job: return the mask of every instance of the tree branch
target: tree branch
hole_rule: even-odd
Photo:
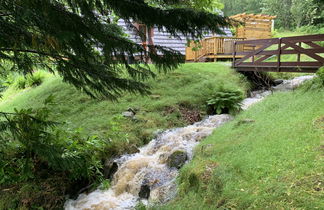
[[[30,53],[37,54],[45,56],[47,56],[55,58],[64,59],[68,59],[67,57],[61,56],[57,54],[52,54],[45,52],[35,50],[21,49],[5,48],[0,48],[0,52],[1,51],[21,52]]]

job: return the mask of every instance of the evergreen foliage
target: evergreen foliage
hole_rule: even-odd
[[[143,0],[0,0],[0,56],[2,61],[8,61],[12,63],[12,69],[25,73],[31,73],[36,65],[41,65],[52,72],[57,71],[65,80],[93,97],[102,96],[115,100],[124,91],[135,93],[148,94],[148,87],[141,81],[155,75],[148,63],[149,59],[161,71],[167,71],[178,66],[183,60],[183,56],[178,52],[171,49],[159,46],[148,46],[148,50],[143,46],[130,41],[125,35],[120,27],[110,18],[113,14],[123,19],[128,23],[136,22],[145,24],[149,27],[158,27],[161,31],[162,27],[176,37],[180,33],[194,39],[200,38],[207,29],[222,34],[221,28],[231,24],[230,20],[218,15],[187,8],[165,9],[151,6]],[[180,1],[163,0],[165,4],[173,4]],[[128,64],[128,59],[135,60],[133,65]],[[135,56],[140,58],[136,61]]]
[[[105,149],[107,149],[108,142],[101,140],[94,136],[86,138],[82,137],[78,132],[71,133],[57,128],[58,123],[49,120],[51,110],[49,106],[53,99],[53,95],[45,99],[45,105],[37,109],[25,109],[17,110],[16,108],[14,113],[8,113],[0,112],[0,144],[1,142],[0,153],[1,160],[0,167],[0,176],[1,174],[0,184],[7,184],[18,183],[22,181],[26,181],[39,176],[40,172],[44,170],[48,173],[61,173],[67,176],[69,180],[78,180],[82,178],[91,179],[100,178],[101,174],[100,170],[102,166],[101,161]]]

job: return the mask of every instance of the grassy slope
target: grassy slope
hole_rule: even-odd
[[[205,101],[212,93],[215,88],[221,83],[245,90],[245,84],[241,83],[238,74],[234,73],[230,68],[221,64],[208,63],[204,64],[185,64],[180,69],[165,75],[160,75],[156,80],[152,80],[148,82],[152,87],[152,95],[157,95],[161,97],[143,96],[127,94],[117,103],[109,101],[92,99],[76,90],[68,84],[61,82],[60,77],[48,77],[42,85],[38,87],[17,92],[12,89],[8,89],[4,94],[4,100],[0,102],[0,111],[11,111],[15,108],[21,108],[41,106],[45,98],[51,94],[55,96],[55,102],[57,103],[53,108],[54,114],[53,116],[54,120],[63,121],[67,122],[66,126],[70,129],[76,129],[80,127],[84,129],[84,133],[88,135],[98,135],[104,138],[111,134],[110,129],[112,123],[116,123],[123,135],[127,135],[128,140],[124,142],[118,142],[118,138],[113,146],[114,153],[119,153],[128,152],[128,145],[141,145],[149,141],[153,132],[159,129],[164,129],[179,126],[186,124],[185,120],[182,118],[178,108],[180,104],[203,112],[205,109]],[[137,121],[133,121],[120,117],[121,113],[127,110],[130,107],[138,109]],[[176,110],[169,114],[165,114],[168,107],[172,107]]]
[[[318,92],[304,92],[300,90],[294,92],[284,93],[276,93],[260,103],[252,107],[247,111],[242,113],[232,122],[216,130],[213,135],[202,142],[198,148],[193,161],[182,169],[180,179],[180,194],[176,201],[163,208],[168,209],[232,209],[324,209],[324,190],[323,186],[324,172],[323,156],[324,136],[323,124],[324,110],[324,91]],[[252,119],[256,122],[249,124],[238,124],[243,119]],[[321,117],[321,125],[315,121]]]

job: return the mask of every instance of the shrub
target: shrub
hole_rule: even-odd
[[[31,87],[36,86],[37,86],[41,85],[44,80],[45,76],[43,72],[42,71],[38,71],[32,74],[29,74],[27,77],[27,86]]]
[[[107,142],[96,137],[97,136],[84,137],[78,132],[68,132],[57,127],[58,123],[48,120],[50,115],[50,109],[48,108],[51,98],[45,100],[45,106],[37,109],[27,109],[15,110],[15,113],[0,113],[0,154],[1,158],[0,169],[0,177],[4,177],[0,181],[7,184],[23,181],[36,177],[40,171],[45,170],[49,173],[62,173],[72,181],[84,178],[90,180],[102,177],[100,170],[102,167],[101,159],[106,149]]]
[[[16,89],[24,89],[28,87],[40,86],[39,85],[44,81],[45,77],[45,76],[44,72],[40,71],[38,71],[32,74],[28,74],[27,76],[20,75],[14,80],[13,84]]]
[[[229,113],[234,114],[238,112],[241,108],[241,102],[243,99],[243,94],[241,91],[237,90],[230,89],[223,86],[220,86],[212,96],[207,100],[207,104],[209,109],[209,114],[212,114],[217,113],[215,114]]]
[[[316,73],[317,77],[305,83],[301,88],[305,90],[305,91],[312,90],[324,90],[324,67],[323,65]]]
[[[316,74],[320,80],[324,83],[324,66],[320,68],[316,73]]]
[[[27,81],[25,76],[18,76],[15,81],[14,84],[13,84],[16,89],[25,89],[27,86]]]

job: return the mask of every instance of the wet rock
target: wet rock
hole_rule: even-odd
[[[279,85],[283,83],[285,81],[281,79],[277,79],[275,80],[274,81],[274,85]]]
[[[116,172],[117,172],[118,168],[118,164],[112,160],[106,160],[103,168],[103,172],[104,176],[106,179],[110,179],[111,180]]]
[[[143,184],[140,189],[140,190],[139,194],[138,194],[140,198],[144,199],[148,199],[150,196],[150,191],[151,193],[150,186],[147,184]]]
[[[176,151],[170,155],[167,160],[167,165],[171,168],[175,168],[180,169],[185,163],[188,159],[188,157],[186,153],[187,152],[181,151]]]
[[[135,145],[132,145],[128,151],[129,154],[133,154],[138,153],[140,152],[139,148]]]
[[[122,115],[123,116],[127,118],[135,119],[136,112],[139,110],[135,108],[131,108],[131,107],[126,110],[128,111],[123,112]]]
[[[154,140],[156,138],[164,132],[164,130],[160,129],[157,130],[153,132],[153,135],[152,133]]]
[[[171,182],[165,185],[163,185],[151,190],[149,199],[149,203],[155,204],[157,205],[164,204],[170,201],[176,197],[177,191],[177,186],[174,180]]]
[[[122,113],[123,117],[130,118],[134,118],[135,114],[133,112],[127,111],[128,112],[124,112]]]

